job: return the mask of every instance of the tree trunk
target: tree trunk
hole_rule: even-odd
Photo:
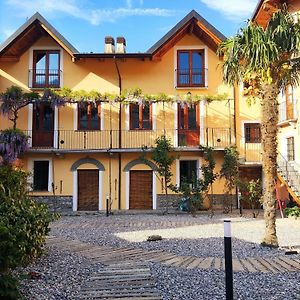
[[[167,180],[165,177],[164,182],[165,187],[164,185],[165,191],[165,198],[166,208],[165,213],[168,214],[169,205],[168,198],[168,191]]]
[[[262,104],[262,122],[261,126],[262,140],[262,156],[264,180],[264,194],[263,199],[265,226],[265,235],[261,244],[272,247],[278,247],[278,241],[276,233],[276,202],[275,181],[277,174],[277,139],[278,107],[278,103],[277,99],[279,91],[275,84],[263,86],[263,92],[261,106]]]

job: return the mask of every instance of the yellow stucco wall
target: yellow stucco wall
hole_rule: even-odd
[[[228,129],[233,129],[234,100],[233,88],[224,85],[222,81],[220,61],[215,53],[194,35],[186,35],[158,61],[135,59],[117,60],[121,75],[123,89],[140,88],[147,94],[165,93],[171,95],[183,95],[189,92],[193,94],[214,95],[218,93],[228,93],[228,100],[215,102],[201,106],[202,126],[217,129],[213,132],[216,147],[224,147],[220,143],[225,143],[229,146]],[[109,167],[109,157],[107,153],[85,153],[83,143],[83,132],[76,130],[76,105],[70,104],[58,109],[58,128],[60,132],[59,141],[63,140],[65,144],[59,144],[60,149],[67,149],[72,135],[72,146],[82,149],[82,153],[66,153],[59,157],[55,154],[27,153],[24,157],[24,169],[28,170],[31,161],[41,159],[51,159],[53,166],[53,178],[57,195],[73,195],[73,176],[70,168],[75,161],[88,156],[101,162],[104,166],[102,198],[104,209],[105,198],[109,191],[109,174],[111,174],[111,197],[113,201],[112,209],[118,208],[116,192],[114,186],[115,182],[119,180],[118,169],[118,154],[111,156],[111,167]],[[76,90],[97,90],[103,93],[119,93],[118,80],[115,62],[111,59],[100,60],[96,59],[83,59],[73,62],[69,54],[63,50],[63,67],[63,86]],[[208,73],[208,88],[184,89],[175,89],[175,75],[177,48],[205,48]],[[177,126],[174,121],[177,116],[176,105],[157,103],[155,108],[156,132],[127,131],[128,115],[126,111],[126,105],[122,105],[122,141],[125,148],[133,145],[140,148],[145,134],[151,135],[153,143],[157,135],[165,128],[168,136],[174,141],[174,131]],[[21,56],[19,62],[0,62],[0,92],[13,84],[21,86],[24,90],[28,89],[28,70],[32,68],[30,63],[31,51],[35,48],[60,48],[51,38],[43,37]],[[96,139],[99,148],[109,148],[109,130],[113,129],[113,144],[117,139],[117,131],[119,127],[119,104],[115,103],[111,106],[107,104],[101,104],[102,113],[104,118],[103,125],[105,132],[88,133],[90,140]],[[248,107],[245,101],[238,101],[239,111],[237,117],[237,132],[241,135],[241,124],[243,120],[252,119],[257,119],[259,115],[257,105]],[[126,175],[123,170],[127,163],[140,157],[140,153],[121,153],[121,182],[121,210],[126,207]],[[20,129],[26,130],[31,120],[28,119],[29,106],[20,111],[18,125]],[[213,186],[213,193],[222,195],[225,183],[221,180],[217,180]],[[223,160],[223,151],[216,151],[215,156],[217,164],[217,172],[220,168]],[[201,162],[201,152],[186,152],[182,151],[181,157],[199,157]],[[1,117],[0,130],[11,126],[10,122]],[[172,184],[176,184],[176,177],[178,173],[175,162],[172,168],[174,176]],[[162,193],[160,181],[156,179],[157,194]],[[132,169],[148,169],[147,165],[137,165]],[[51,195],[51,192],[39,192],[34,195]],[[92,165],[83,165],[79,168],[96,168]]]
[[[80,159],[89,158],[97,159],[105,168],[102,179],[102,188],[101,193],[102,197],[103,209],[105,208],[105,200],[110,191],[110,179],[111,181],[111,189],[112,209],[118,209],[118,190],[119,178],[118,173],[119,161],[118,154],[115,153],[110,156],[106,153],[90,154],[65,154],[61,155],[49,154],[27,154],[22,158],[23,168],[32,174],[33,170],[32,169],[33,161],[38,160],[47,160],[51,161],[51,167],[52,178],[55,188],[55,194],[58,196],[73,196],[73,174],[71,170],[72,165]],[[132,161],[141,158],[141,153],[122,153],[121,160],[121,180],[122,184],[121,191],[121,209],[126,209],[126,190],[130,188],[126,183],[126,173],[124,170],[125,166]],[[202,155],[200,153],[182,152],[172,154],[179,160],[195,159],[200,161],[199,168],[203,163]],[[224,180],[217,179],[209,193],[220,194],[224,193]],[[216,172],[219,172],[223,159],[223,153],[219,151],[215,153],[216,167]],[[176,160],[171,169],[173,176],[172,184],[174,185],[178,184],[177,179],[179,175],[176,169]],[[149,166],[141,163],[134,166],[129,170],[152,170]],[[156,194],[163,194],[161,182],[159,175],[156,178]],[[78,170],[87,169],[98,169],[95,165],[88,163],[80,165]],[[52,189],[48,192],[32,192],[32,195],[47,196],[53,195]],[[146,155],[146,159],[150,159],[150,155]],[[170,194],[174,194],[174,192],[169,191]]]

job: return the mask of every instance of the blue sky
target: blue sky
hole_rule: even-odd
[[[0,44],[38,10],[63,36],[81,52],[103,52],[104,46],[104,36],[109,35],[114,37],[123,36],[127,39],[127,52],[144,52],[149,48],[189,12],[194,9],[226,36],[234,34],[245,22],[251,15],[258,0],[141,0],[0,0],[1,7],[0,16]]]

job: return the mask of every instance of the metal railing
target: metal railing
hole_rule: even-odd
[[[261,142],[246,142],[246,138],[242,136],[238,135],[239,141],[239,148],[238,148],[241,160],[247,163],[261,163],[262,159],[262,146]]]
[[[177,87],[203,87],[207,84],[208,69],[204,68],[194,68],[192,69],[175,69],[176,76],[177,80]]]
[[[298,118],[297,105],[298,100],[294,99],[292,103],[290,103],[290,104],[285,101],[283,101],[280,103],[279,104],[279,122],[285,122],[283,121],[293,120]]]
[[[29,87],[34,88],[59,88],[61,84],[62,75],[62,71],[58,69],[29,69]]]
[[[283,175],[283,177],[287,184],[300,194],[300,166],[294,161],[290,161],[280,153],[278,153],[277,160],[278,171]]]
[[[221,149],[234,143],[235,141],[231,128],[201,128],[203,129],[191,130],[168,129],[144,130],[99,130],[95,131],[71,130],[53,130],[53,145],[45,147],[43,144],[39,146],[39,141],[43,139],[34,139],[35,132],[29,131],[24,131],[29,137],[29,144],[31,149],[45,149],[50,148],[66,150],[87,150],[110,149],[133,149],[150,148],[155,147],[155,142],[158,137],[165,135],[169,138],[173,147],[186,148],[197,148],[201,145],[208,146]]]

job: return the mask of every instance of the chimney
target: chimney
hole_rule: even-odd
[[[115,51],[115,45],[114,38],[110,36],[106,36],[105,39],[105,46],[104,53],[114,53]]]
[[[116,53],[126,53],[126,41],[124,37],[117,37],[116,41],[117,41],[116,49]]]

